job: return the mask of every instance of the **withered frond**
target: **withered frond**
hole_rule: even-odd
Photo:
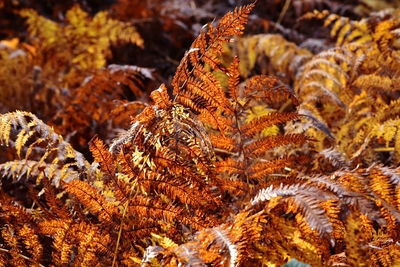
[[[111,44],[119,42],[132,43],[143,47],[143,40],[138,33],[136,29],[132,24],[123,22],[110,18],[108,11],[99,12],[92,18],[77,5],[76,5],[66,12],[64,23],[57,23],[39,15],[34,9],[24,9],[20,11],[20,15],[25,18],[28,26],[28,31],[33,40],[39,44],[37,46],[39,51],[43,51],[42,55],[46,55],[46,51],[59,56],[50,58],[44,56],[36,58],[39,62],[48,60],[49,69],[54,68],[52,71],[56,71],[67,66],[71,69],[67,73],[72,76],[83,69],[95,69],[103,67],[110,52],[110,48]],[[93,38],[86,38],[89,34]],[[97,40],[104,40],[100,42]]]
[[[286,83],[288,83],[296,80],[302,73],[304,64],[312,57],[312,53],[306,49],[298,47],[296,44],[288,41],[280,35],[276,34],[259,34],[238,38],[237,43],[232,44],[232,50],[238,54],[240,59],[240,67],[241,75],[246,78],[250,75],[251,70],[257,67],[261,68],[261,74],[265,74],[274,73]],[[264,59],[265,55],[268,59],[268,66]]]
[[[286,134],[288,135],[267,136],[260,139],[245,146],[244,152],[247,157],[256,157],[261,156],[267,151],[275,147],[280,146],[287,145],[291,144],[298,145],[304,144],[307,140],[306,136],[302,134]]]
[[[330,33],[332,38],[333,36],[336,40],[336,46],[341,46],[346,44],[353,43],[361,44],[369,42],[372,38],[370,30],[368,20],[362,20],[358,21],[350,20],[349,18],[337,15],[338,14],[331,14],[325,10],[321,12],[316,10],[312,13],[309,13],[304,16],[304,19],[316,18],[324,21],[324,27],[331,27]]]
[[[92,140],[89,144],[89,147],[92,154],[96,162],[100,164],[101,169],[104,173],[110,177],[114,177],[115,175],[115,169],[116,167],[113,160],[113,156],[101,139],[100,139],[96,137],[96,138]]]
[[[12,225],[17,225],[21,226],[24,224],[30,225],[32,229],[37,227],[37,221],[32,215],[29,210],[25,208],[21,205],[6,195],[4,191],[2,189],[1,194],[2,192],[1,203],[2,203],[1,210],[4,215],[1,219],[1,223],[4,223]]]
[[[209,116],[219,117],[218,112],[231,112],[231,107],[225,96],[220,84],[212,74],[206,71],[205,66],[208,65],[212,70],[220,69],[227,73],[229,72],[223,66],[218,57],[222,52],[222,43],[228,42],[233,35],[241,34],[247,21],[247,17],[254,5],[250,4],[239,8],[232,12],[227,13],[220,21],[218,26],[208,25],[205,26],[196,40],[195,40],[178,67],[172,82],[174,96],[178,102],[191,108],[201,113],[205,113]],[[220,129],[223,124],[219,123],[218,119],[214,119],[213,125]],[[231,71],[238,71],[238,68],[232,68]]]
[[[35,233],[33,229],[26,225],[19,229],[14,229],[11,225],[6,225],[1,229],[0,235],[4,243],[1,254],[0,259],[0,264],[11,264],[15,266],[20,266],[25,265],[36,264],[38,265],[41,259],[42,255],[42,245],[40,244],[38,236]],[[5,255],[3,254],[8,253]]]
[[[151,93],[150,97],[152,98],[155,103],[156,106],[162,109],[168,109],[171,105],[172,104],[170,99],[168,95],[166,86],[163,84],[161,84],[159,88]]]
[[[346,228],[346,232],[344,236],[344,240],[346,245],[345,251],[341,257],[333,257],[330,261],[334,263],[339,262],[343,262],[344,264],[359,265],[364,263],[367,261],[372,265],[376,266],[380,265],[385,266],[392,266],[398,264],[400,259],[400,254],[398,249],[394,247],[394,243],[392,238],[383,232],[375,232],[373,228],[369,225],[368,221],[361,219],[359,214],[353,214],[347,219]]]
[[[1,144],[7,146],[11,145],[16,151],[19,158],[24,157],[26,164],[19,161],[14,161],[14,164],[8,163],[2,167],[11,170],[20,169],[17,171],[22,171],[25,169],[27,174],[31,174],[32,169],[35,175],[45,169],[54,176],[48,178],[57,179],[58,184],[60,176],[54,171],[58,169],[63,178],[70,178],[75,176],[73,171],[70,176],[66,174],[76,168],[81,171],[89,165],[81,153],[78,152],[49,126],[29,112],[17,111],[0,115],[0,138]],[[33,164],[33,161],[27,162],[27,160],[37,160],[37,163]],[[37,179],[37,184],[41,181]]]
[[[154,79],[152,75],[152,70],[135,66],[123,65],[109,65],[109,66],[99,69],[85,79],[80,86],[71,93],[63,110],[57,114],[53,120],[58,130],[62,133],[69,133],[77,130],[80,136],[84,136],[87,138],[80,140],[87,142],[95,133],[91,129],[99,127],[106,128],[109,121],[113,128],[122,128],[128,126],[132,117],[139,113],[143,109],[143,105],[131,105],[129,109],[125,109],[125,113],[118,112],[126,100],[138,100],[148,89],[148,82]],[[112,128],[108,125],[107,134],[112,135]],[[59,120],[63,121],[60,127]]]
[[[35,264],[39,265],[42,261],[43,251],[43,247],[38,232],[38,220],[33,215],[30,209],[25,208],[7,196],[5,192],[1,189],[0,206],[0,211],[2,215],[0,219],[0,237],[2,241],[2,248],[0,252],[0,264],[5,264],[24,265]]]
[[[278,188],[271,186],[263,189],[251,200],[249,208],[267,202],[264,209],[265,209],[269,212],[274,209],[281,203],[285,203],[287,207],[283,209],[284,213],[292,212],[296,214],[301,214],[295,217],[299,220],[300,227],[304,223],[308,225],[312,229],[323,235],[328,234],[332,231],[332,226],[324,210],[321,206],[321,202],[329,198],[329,195],[321,195],[319,191],[312,187],[305,185],[298,184],[290,185],[280,185]]]
[[[329,122],[341,115],[343,116],[343,111],[351,101],[351,97],[356,93],[352,91],[348,84],[351,78],[351,69],[356,66],[352,60],[356,56],[349,50],[336,48],[334,49],[325,51],[315,56],[304,66],[304,70],[296,86],[296,92],[298,92],[300,98],[306,102],[317,103],[323,99],[336,106],[336,115],[333,112],[327,113],[328,108],[325,107],[323,116],[329,118]]]
[[[235,102],[238,100],[239,94],[238,90],[237,89],[239,85],[240,77],[240,71],[239,66],[240,62],[238,57],[234,57],[234,58],[229,68],[228,87],[228,88],[227,92],[229,97]]]
[[[219,203],[218,198],[212,191],[204,187],[204,185],[196,180],[188,180],[182,177],[172,176],[162,173],[149,173],[151,172],[145,174],[143,178],[138,178],[138,185],[147,192],[157,192],[158,194],[162,193],[175,203],[182,203],[188,206],[186,208],[192,207],[197,210],[208,209],[214,210]]]
[[[237,146],[238,141],[234,138],[227,136],[216,135],[210,134],[209,136],[212,144],[214,146],[214,150],[215,148],[224,150],[229,152],[235,149]]]
[[[244,172],[246,168],[242,162],[231,159],[233,158],[229,158],[223,161],[220,161],[216,163],[216,170],[220,173],[225,173],[229,176],[236,174],[240,174]]]
[[[202,216],[194,215],[194,216],[189,214],[184,207],[176,206],[172,204],[165,204],[161,201],[157,199],[142,196],[138,196],[133,198],[129,206],[128,213],[133,216],[137,216],[145,218],[149,218],[159,220],[161,220],[172,223],[173,222],[180,222],[187,225],[191,225],[195,229],[200,230],[212,225],[212,224],[216,222],[208,222],[207,219]]]
[[[280,124],[298,119],[300,115],[297,113],[292,112],[288,113],[286,113],[272,112],[268,114],[254,119],[249,122],[244,124],[241,129],[241,133],[245,136],[252,137],[254,134],[259,133],[264,129],[271,126],[278,124]]]
[[[95,264],[99,259],[110,264],[110,259],[108,256],[113,242],[109,234],[102,233],[101,229],[93,225],[88,224],[84,222],[75,222],[69,219],[64,220],[51,220],[45,221],[40,224],[40,232],[44,234],[50,235],[53,240],[54,249],[52,257],[54,263],[59,265],[72,263],[77,264],[81,264],[82,262],[86,264]]]
[[[372,204],[362,206],[356,202],[354,204],[359,205],[362,212],[365,213],[362,208],[368,207],[369,209],[374,208],[374,204],[382,207],[389,212],[384,219],[390,218],[395,221],[400,222],[400,213],[398,209],[398,190],[400,189],[398,185],[398,169],[390,169],[377,166],[365,170],[361,169],[353,171],[349,171],[337,172],[335,179],[340,183],[350,190],[367,197],[368,199],[372,200]],[[377,220],[382,216],[378,214],[378,218],[370,216],[375,213],[371,211],[367,216]]]
[[[260,75],[258,76],[254,76],[250,78],[246,85],[245,90],[245,97],[253,98],[256,100],[261,100],[268,104],[275,103],[280,103],[280,101],[284,102],[290,99],[294,105],[298,105],[299,103],[297,98],[294,93],[294,91],[283,84],[278,78],[264,75]]]
[[[84,207],[94,214],[98,216],[101,221],[111,221],[117,216],[118,212],[117,206],[110,201],[106,200],[106,199],[97,189],[82,181],[75,180],[68,183],[64,183],[65,191],[74,196],[74,198],[84,205]]]
[[[290,157],[289,155],[289,157],[285,157],[277,159],[257,162],[251,165],[248,172],[249,174],[249,179],[252,180],[257,180],[261,181],[265,178],[272,174],[276,173],[276,172],[285,168],[285,167],[289,167],[295,165],[295,163],[297,163],[298,158],[294,156]]]
[[[257,242],[261,237],[262,225],[266,222],[261,213],[252,215],[247,212],[240,212],[229,222],[213,228],[205,229],[199,232],[194,236],[193,240],[179,246],[164,247],[153,247],[153,249],[157,249],[158,253],[147,255],[146,259],[149,260],[161,252],[163,262],[169,264],[176,262],[193,266],[200,266],[208,264],[218,264],[216,265],[227,264],[230,266],[237,266],[245,263],[248,259],[248,254],[253,248],[253,242]]]
[[[38,161],[28,160],[22,160],[8,161],[0,165],[0,170],[5,177],[12,177],[16,181],[20,181],[24,178],[34,178],[38,182],[42,181],[43,177],[53,181],[54,184],[59,185],[61,181],[68,182],[79,178],[79,173],[73,169],[74,165],[72,164],[63,164],[59,165],[61,161],[56,157],[51,163],[47,163]]]

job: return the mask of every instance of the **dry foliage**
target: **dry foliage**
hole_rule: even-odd
[[[67,12],[63,23],[57,23],[30,10],[19,11],[27,20],[29,36],[26,41],[3,41],[0,47],[1,72],[11,77],[0,78],[0,106],[4,113],[0,115],[0,186],[0,264],[10,266],[140,266],[275,266],[284,264],[293,258],[314,266],[360,265],[392,266],[400,263],[400,168],[400,145],[398,115],[399,23],[397,9],[373,14],[357,21],[322,10],[305,14],[300,21],[322,20],[337,44],[316,53],[287,40],[280,34],[253,35],[239,39],[256,4],[250,3],[227,13],[217,22],[206,24],[183,57],[170,83],[164,83],[150,93],[150,82],[156,80],[152,69],[127,65],[105,64],[114,42],[123,42],[142,47],[143,41],[132,24],[112,18],[104,10],[92,16],[75,5]],[[293,1],[297,17],[315,7],[330,5],[332,11],[341,1]],[[143,6],[136,11],[135,18],[147,18],[161,11]],[[122,9],[137,2],[121,1],[112,8],[126,20],[129,13]],[[251,75],[258,66],[263,74]]]

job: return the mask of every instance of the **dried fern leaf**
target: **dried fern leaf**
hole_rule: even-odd
[[[72,170],[76,168],[82,171],[89,165],[82,154],[73,149],[71,145],[68,143],[49,126],[32,114],[28,112],[20,111],[16,111],[0,115],[0,143],[7,146],[11,145],[15,148],[18,155],[21,156],[22,150],[24,150],[25,158],[25,163],[21,160],[10,163],[4,163],[3,168],[11,171],[7,174],[17,175],[20,172],[24,172],[29,176],[32,170],[32,174],[40,176],[43,171],[51,176],[46,178],[54,179],[53,181],[59,184],[61,178],[72,179],[76,176]],[[38,159],[35,163],[29,159]],[[16,135],[15,143],[12,141]],[[36,178],[38,183],[41,180]],[[66,165],[66,161],[71,162]]]

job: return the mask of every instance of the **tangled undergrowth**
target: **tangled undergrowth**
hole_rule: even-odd
[[[67,2],[51,7],[64,16],[45,17],[38,12],[36,1],[27,1],[18,6],[1,0],[0,12],[8,11],[26,23],[26,35],[16,37],[18,25],[0,33],[10,38],[0,41],[0,176],[0,264],[7,266],[279,266],[293,259],[315,266],[394,266],[400,263],[400,148],[398,95],[399,81],[400,18],[398,8],[377,11],[373,1],[261,1],[235,8],[217,20],[198,27],[203,20],[220,13],[222,8],[199,2],[186,10],[178,0],[155,4],[126,0],[113,4],[108,10],[96,11]],[[179,49],[189,41],[193,41],[179,62],[168,56],[157,60],[147,51],[161,48],[148,43],[155,38],[170,39],[170,49]],[[124,64],[123,51],[154,60],[155,66]],[[145,31],[161,25],[160,38]],[[165,70],[169,63],[178,65],[174,74],[169,80],[170,70]],[[312,24],[320,29],[313,34],[305,29]],[[260,15],[268,5],[267,18]],[[242,36],[248,23],[250,30]],[[275,9],[282,12],[268,14]]]

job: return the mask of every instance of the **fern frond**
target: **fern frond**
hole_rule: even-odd
[[[199,210],[203,208],[216,208],[211,206],[215,205],[217,201],[211,199],[215,197],[212,193],[205,189],[200,188],[203,186],[195,181],[188,181],[179,177],[173,178],[167,175],[162,175],[159,173],[147,173],[144,178],[139,178],[138,181],[139,187],[143,188],[147,192],[152,192],[153,190],[159,193],[163,193],[170,198],[171,201],[175,203],[182,203],[188,205],[189,207],[192,206]]]
[[[240,79],[240,75],[239,66],[240,62],[238,57],[235,57],[229,68],[228,87],[228,88],[227,92],[229,97],[235,102],[238,100],[238,96],[239,97],[237,88],[239,84]]]
[[[1,227],[0,235],[2,242],[2,246],[0,260],[1,263],[17,265],[23,264],[24,265],[33,265],[42,266],[39,262],[42,262],[43,250],[43,245],[41,242],[39,233],[37,232],[38,226],[38,221],[33,214],[31,210],[25,208],[7,196],[5,192],[1,189],[0,206],[0,211],[2,215],[0,219],[0,229]]]
[[[295,120],[299,118],[299,114],[297,113],[283,113],[273,112],[263,116],[254,119],[249,122],[244,124],[241,129],[241,131],[242,135],[250,137],[268,127],[273,125],[285,123],[286,122]]]
[[[268,104],[272,103],[276,103],[280,101],[285,101],[290,99],[294,105],[298,105],[299,103],[297,98],[292,90],[286,86],[281,83],[276,77],[272,77],[261,75],[257,76],[254,76],[250,78],[246,85],[245,90],[245,96],[250,98],[250,96],[256,100],[261,100]]]
[[[363,44],[369,42],[372,38],[371,33],[369,29],[368,20],[353,21],[346,17],[340,16],[336,14],[331,14],[326,11],[320,12],[315,10],[312,15],[310,14],[306,17],[309,19],[313,17],[324,20],[324,27],[331,27],[330,33],[332,37],[336,38],[336,46],[340,46],[351,43]]]
[[[98,215],[101,221],[112,221],[118,213],[117,206],[110,202],[106,200],[104,196],[97,191],[97,189],[91,186],[85,182],[77,180],[75,180],[68,183],[64,183],[65,191],[72,195],[80,202],[91,212],[96,215]]]
[[[280,35],[276,34],[260,34],[239,38],[232,48],[232,50],[238,53],[240,60],[240,71],[242,76],[247,78],[249,75],[251,70],[257,67],[261,68],[261,73],[266,75],[272,73],[280,77],[284,82],[289,83],[296,80],[302,73],[304,64],[312,57],[312,53],[306,49],[298,47],[296,44],[288,41]],[[264,59],[265,55],[269,59],[267,67]]]
[[[301,214],[301,216],[296,218],[300,219],[300,223],[307,223],[311,229],[316,231],[323,235],[332,232],[332,226],[324,210],[320,205],[320,201],[326,197],[318,196],[319,192],[311,187],[303,185],[293,185],[285,186],[281,184],[277,189],[272,186],[262,189],[250,202],[250,207],[269,201],[266,205],[265,209],[269,211],[270,209],[275,207],[280,202],[285,202],[289,205],[285,212],[292,212]]]
[[[233,158],[229,158],[223,161],[220,161],[216,163],[216,170],[220,173],[225,173],[229,176],[236,174],[239,174],[244,172],[245,168],[244,164],[242,162],[231,159]]]
[[[248,252],[252,247],[252,243],[250,240],[256,241],[260,238],[262,229],[261,225],[265,222],[260,213],[252,215],[246,212],[241,212],[235,216],[231,222],[212,228],[203,230],[198,232],[191,241],[169,250],[168,253],[164,253],[163,262],[170,263],[176,261],[182,264],[192,265],[217,264],[227,264],[230,266],[237,266],[246,262]]]
[[[115,175],[115,170],[116,166],[114,166],[113,157],[111,153],[107,148],[103,141],[97,138],[95,138],[89,143],[89,147],[92,154],[95,160],[95,161],[99,163],[102,170],[105,173],[110,177],[114,177]]]
[[[43,168],[48,170],[50,174],[54,174],[56,166],[60,171],[60,176],[54,176],[51,178],[57,178],[57,183],[59,182],[58,178],[63,177],[69,179],[70,176],[64,175],[74,167],[82,170],[89,165],[82,154],[73,149],[71,145],[68,143],[49,126],[32,114],[28,112],[16,111],[0,115],[0,138],[1,144],[7,146],[11,144],[17,150],[17,154],[21,154],[23,146],[26,148],[25,155],[25,161],[37,158],[37,163],[33,165],[33,161],[29,162],[28,166],[32,167],[27,169],[20,165],[17,161],[13,164],[9,163],[2,168],[8,167],[23,171],[25,168],[28,175],[33,168],[36,175]],[[66,161],[73,161],[67,165],[61,163]],[[17,135],[15,142],[12,142],[14,135]]]
[[[214,76],[205,70],[205,65],[209,65],[213,69],[220,69],[227,72],[217,57],[222,53],[222,43],[229,41],[231,36],[241,34],[247,21],[247,17],[254,5],[250,4],[228,13],[220,20],[218,26],[208,25],[203,28],[199,36],[193,43],[179,65],[172,82],[174,96],[178,102],[206,115],[203,116],[223,133],[223,123],[220,123],[218,118],[220,117],[216,111],[217,109],[221,112],[231,113],[232,108],[225,96],[221,86]]]
[[[263,161],[257,162],[251,165],[249,169],[249,179],[261,181],[269,175],[274,173],[287,167],[294,165],[293,163],[296,163],[297,159],[296,157],[283,157],[285,158],[281,158],[267,161]]]
[[[9,226],[10,227],[6,227],[2,228],[1,235],[5,242],[10,248],[7,252],[10,254],[11,258],[8,262],[14,265],[19,266],[25,265],[28,263],[25,261],[26,257],[22,254],[22,250],[17,246],[19,245],[18,236],[14,234],[14,229],[13,229]]]
[[[12,177],[14,180],[19,181],[26,175],[27,178],[34,177],[37,182],[41,181],[45,177],[53,182],[54,184],[59,185],[61,181],[68,182],[79,178],[79,173],[74,170],[74,164],[66,164],[59,166],[60,160],[56,158],[49,164],[47,163],[29,160],[21,160],[9,161],[0,165],[0,169],[5,177]]]
[[[210,225],[203,218],[196,216],[191,216],[186,212],[184,208],[178,207],[171,204],[164,204],[159,200],[140,196],[136,196],[138,197],[133,198],[129,206],[129,214],[136,216],[148,218],[153,218],[158,220],[162,220],[170,222],[173,222],[177,220],[184,224],[191,225],[196,230],[203,229]]]
[[[171,100],[170,100],[168,95],[166,86],[163,83],[158,89],[152,92],[150,96],[153,100],[154,101],[156,106],[161,108],[164,109],[168,109],[171,105]]]
[[[137,32],[135,27],[129,24],[110,18],[107,11],[99,12],[92,18],[76,4],[65,15],[65,20],[63,25],[52,21],[41,16],[34,10],[30,9],[25,9],[20,12],[21,16],[27,18],[28,30],[33,40],[37,41],[41,50],[50,51],[59,55],[59,62],[53,59],[46,63],[58,70],[57,63],[61,62],[72,67],[70,74],[78,70],[72,65],[76,64],[83,69],[95,69],[103,67],[106,62],[106,58],[110,53],[110,44],[118,42],[134,43],[139,46],[143,46],[143,40]],[[87,36],[92,36],[92,38],[84,38]],[[63,53],[66,50],[71,53]],[[44,58],[39,60],[46,60]]]
[[[40,223],[40,231],[44,234],[50,235],[53,239],[53,245],[55,249],[53,253],[52,258],[55,264],[68,264],[73,261],[76,264],[81,261],[88,262],[87,264],[94,264],[99,258],[109,263],[109,259],[106,257],[109,252],[109,246],[112,241],[108,234],[102,234],[101,230],[84,222],[74,222],[69,219],[65,220],[50,220]]]
[[[30,211],[18,203],[13,200],[2,190],[1,191],[2,194],[1,199],[2,206],[0,207],[2,212],[4,215],[2,218],[2,223],[7,223],[11,225],[17,225],[22,226],[23,224],[30,225],[32,229],[37,227],[37,221]]]
[[[215,149],[216,148],[228,151],[229,152],[236,148],[238,144],[238,141],[234,138],[227,136],[214,135],[210,134],[210,140]]]
[[[263,155],[264,153],[272,148],[279,146],[292,144],[299,145],[303,144],[307,141],[307,137],[302,134],[289,134],[285,135],[270,136],[264,137],[245,146],[244,153],[249,157],[255,157]]]
[[[149,80],[153,80],[152,71],[149,69],[126,65],[110,65],[105,68],[98,69],[85,79],[82,83],[79,88],[75,89],[66,102],[65,109],[58,113],[53,120],[58,130],[62,133],[68,133],[77,131],[80,136],[80,144],[85,143],[96,134],[92,128],[105,127],[110,121],[113,128],[122,128],[129,125],[131,117],[135,115],[142,109],[144,105],[131,105],[130,113],[119,113],[115,111],[119,108],[118,101],[131,100],[139,99],[147,89]],[[62,120],[62,125],[57,121]],[[137,110],[132,108],[136,106]]]

